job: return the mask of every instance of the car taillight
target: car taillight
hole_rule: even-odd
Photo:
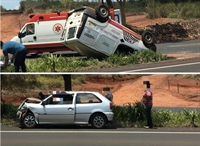
[[[113,103],[110,103],[110,109],[114,108],[113,107]]]

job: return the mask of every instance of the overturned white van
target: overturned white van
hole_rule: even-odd
[[[110,13],[108,8],[104,5],[101,5],[95,9],[88,7],[83,7],[73,10],[68,13],[68,16],[61,39],[63,44],[67,47],[83,55],[91,57],[95,57],[108,56],[115,53],[120,52],[126,53],[126,54],[130,53],[134,53],[136,51],[145,50],[149,50],[156,51],[156,47],[154,43],[153,36],[150,32],[143,32],[142,36],[134,32],[122,25],[118,22],[110,18]],[[121,17],[120,13],[116,13],[114,18],[119,18],[121,21]]]

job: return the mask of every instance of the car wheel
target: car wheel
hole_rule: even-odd
[[[142,36],[142,40],[145,46],[146,45],[150,45],[154,42],[153,35],[151,32],[147,31],[146,31],[144,32],[143,32]]]
[[[35,118],[33,114],[31,113],[26,114],[23,118],[23,121],[22,122],[24,127],[29,128],[34,128],[36,125]]]
[[[108,7],[104,5],[101,5],[97,7],[96,10],[97,19],[101,22],[106,22],[107,21],[110,14],[109,11]]]
[[[104,127],[105,126],[107,122],[105,116],[102,114],[97,114],[93,115],[91,119],[91,123],[92,127],[97,128],[99,129]]]

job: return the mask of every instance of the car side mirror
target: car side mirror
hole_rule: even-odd
[[[45,106],[46,105],[46,101],[42,101],[41,105]]]
[[[25,37],[26,34],[24,33],[19,32],[18,34],[18,38],[21,38]]]
[[[22,35],[19,31],[18,36],[18,38],[22,38]]]

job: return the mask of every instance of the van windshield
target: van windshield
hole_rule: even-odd
[[[77,27],[71,27],[70,29],[69,27],[68,35],[67,39],[70,39],[75,37]]]

